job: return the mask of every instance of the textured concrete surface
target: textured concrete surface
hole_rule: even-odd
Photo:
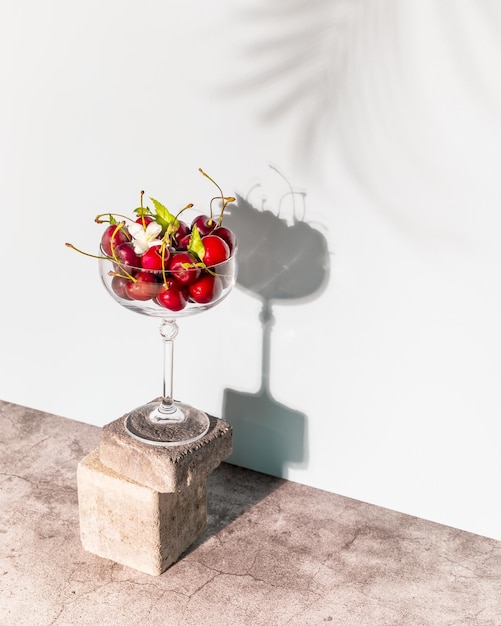
[[[98,448],[79,461],[77,470],[80,534],[83,547],[91,553],[117,562],[151,575],[159,575],[175,562],[202,533],[207,523],[206,477],[191,480],[190,485],[177,492],[160,493],[123,477],[101,463]]]
[[[206,531],[169,570],[155,578],[83,551],[79,538],[76,475],[77,463],[98,445],[101,429],[0,401],[0,625],[5,626],[161,626],[302,626],[332,624],[349,626],[501,626],[501,543],[496,541],[346,498],[222,463],[207,479],[208,523]]]
[[[202,438],[190,444],[172,447],[152,446],[137,440],[127,433],[124,423],[124,417],[114,420],[101,429],[99,452],[101,462],[119,474],[159,492],[172,492],[181,490],[190,484],[192,480],[208,476],[225,459],[232,453],[232,428],[226,421],[209,416],[210,426],[208,433]]]

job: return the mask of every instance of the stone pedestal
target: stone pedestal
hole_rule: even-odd
[[[208,433],[202,438],[190,445],[166,447],[148,445],[133,438],[125,430],[123,417],[103,427],[99,447],[83,459],[78,465],[77,476],[81,542],[87,551],[151,575],[159,575],[180,558],[181,554],[204,532],[207,520],[206,477],[232,452],[232,429],[226,421],[210,417],[211,423]]]

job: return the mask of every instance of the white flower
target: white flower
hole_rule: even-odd
[[[151,247],[163,243],[156,237],[162,232],[162,226],[155,221],[151,221],[146,227],[146,229],[143,228],[142,224],[134,223],[127,226],[132,238],[133,247],[136,254],[142,254]]]

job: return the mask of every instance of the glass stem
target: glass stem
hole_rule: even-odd
[[[163,382],[162,403],[158,409],[160,413],[167,415],[176,412],[176,408],[174,404],[173,395],[173,367],[174,345],[174,340],[178,333],[178,327],[176,321],[172,320],[162,320],[160,327],[160,334],[164,343],[163,376]]]

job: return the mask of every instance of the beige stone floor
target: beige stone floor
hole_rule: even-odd
[[[100,428],[0,401],[0,626],[143,626],[261,626],[301,626],[333,624],[344,626],[501,626],[501,542],[223,463],[208,479],[209,523],[205,533],[178,562],[160,576],[149,576],[83,551],[79,538],[76,471],[78,461],[97,446]]]

